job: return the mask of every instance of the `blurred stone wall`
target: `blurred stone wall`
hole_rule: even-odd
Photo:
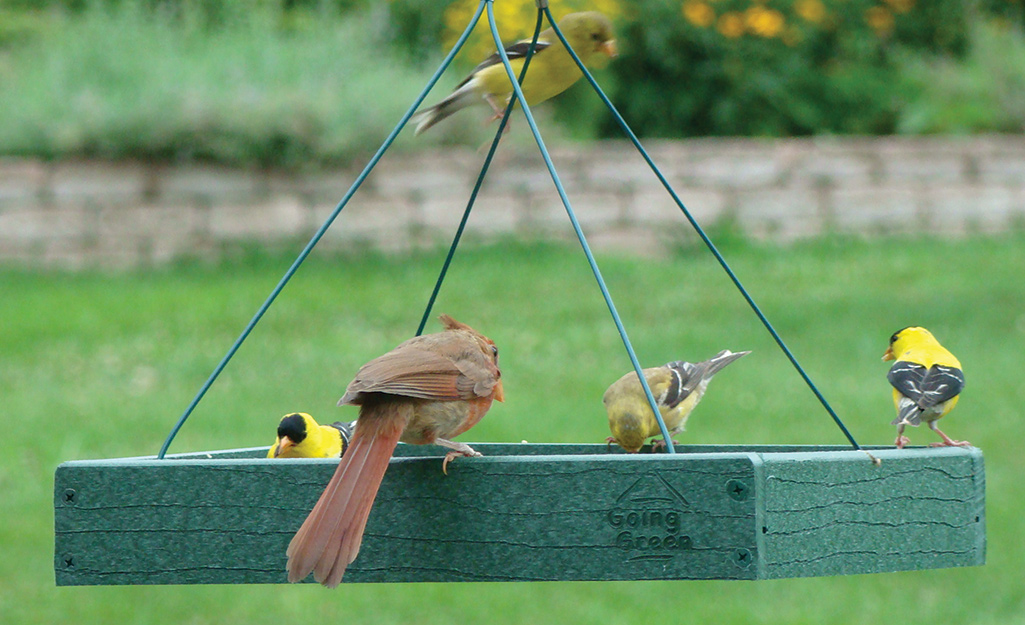
[[[649,152],[702,228],[713,229],[725,221],[751,237],[785,241],[825,233],[931,233],[957,235],[1025,228],[1025,139],[1011,135],[956,138],[849,138],[774,140],[710,139],[645,143]],[[83,162],[52,164],[34,160],[0,159],[0,263],[56,267],[154,266],[182,256],[213,257],[238,244],[301,249],[347,191],[363,167],[316,173],[256,172],[211,167]],[[484,155],[472,150],[455,149],[406,155],[386,154],[317,247],[350,250],[371,248],[397,252],[448,243],[455,231]],[[653,254],[695,235],[689,224],[637,152],[627,143],[607,142],[584,147],[554,149],[552,156],[581,225],[594,248]],[[511,236],[539,236],[574,239],[573,231],[543,162],[537,152],[500,150],[467,224],[468,241]]]

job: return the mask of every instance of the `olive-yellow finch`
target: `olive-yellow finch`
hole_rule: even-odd
[[[416,114],[412,120],[417,124],[415,134],[420,134],[441,120],[470,105],[487,102],[495,113],[493,120],[501,117],[514,90],[497,51],[477,66],[458,86],[453,93],[436,105]],[[549,28],[539,34],[535,50],[521,88],[528,104],[532,106],[560,94],[574,84],[583,75],[553,30]],[[559,28],[582,62],[588,67],[602,68],[609,58],[617,55],[610,20],[598,11],[568,14],[558,22]],[[514,74],[519,77],[530,43],[530,39],[520,41],[505,48]]]
[[[307,413],[292,413],[283,417],[279,423],[275,442],[268,451],[267,458],[315,458],[340,457],[345,450],[353,431],[354,424],[337,422],[331,425],[320,425]]]
[[[750,352],[746,351],[735,353],[725,349],[711,359],[697,363],[674,361],[660,367],[644,369],[644,375],[670,435],[683,430],[689,415],[702,398],[712,377],[724,367]],[[607,439],[609,443],[615,442],[628,452],[637,452],[648,438],[659,435],[661,431],[635,371],[631,371],[610,386],[603,396],[612,436]]]
[[[954,441],[937,428],[936,422],[954,408],[964,387],[965,381],[959,360],[941,345],[928,330],[920,327],[905,327],[891,336],[888,348],[882,357],[883,361],[896,360],[886,376],[893,387],[893,398],[898,417],[891,422],[897,426],[896,446],[901,449],[910,441],[903,434],[906,425],[918,426],[923,419],[944,441],[931,446],[969,446],[968,441]]]

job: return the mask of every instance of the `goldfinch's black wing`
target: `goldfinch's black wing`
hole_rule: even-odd
[[[724,349],[711,359],[697,363],[678,361],[667,363],[666,367],[670,370],[672,377],[670,386],[666,393],[663,403],[671,408],[676,406],[697,389],[702,382],[709,379],[730,363],[750,353],[749,351],[733,352]]]
[[[353,434],[356,423],[356,421],[349,422],[335,422],[330,425],[340,431],[342,449],[341,453],[343,456],[346,451]]]
[[[684,361],[675,361],[666,364],[670,374],[670,384],[660,402],[669,408],[673,408],[686,399],[697,387],[700,383],[707,368],[707,361],[697,364]]]
[[[494,65],[501,64],[501,57],[497,51],[474,68],[470,75],[457,85],[455,89],[458,89],[470,81],[477,73],[486,68]],[[530,40],[520,41],[505,47],[505,51],[510,61],[525,57],[529,49],[530,44]],[[539,40],[536,45],[534,52],[535,54],[549,47],[551,43]]]
[[[901,402],[900,413],[894,424],[904,421],[917,424],[919,415],[924,411],[948,401],[962,392],[965,384],[963,373],[959,368],[941,365],[934,365],[928,368],[920,364],[906,361],[897,361],[887,374],[888,381],[903,395],[911,401]]]

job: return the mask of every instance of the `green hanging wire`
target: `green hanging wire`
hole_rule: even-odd
[[[320,240],[351,198],[359,188],[429,93],[462,47],[481,17],[484,8],[482,3],[471,19],[469,24],[413,104],[402,117],[329,216],[316,232],[278,283],[194,397],[166,438],[156,458],[163,459],[173,440],[195,408],[272,304]]]
[[[203,385],[170,432],[157,457],[164,458],[169,446],[196,406],[286,285],[360,186],[435,85],[465,42],[486,8],[490,29],[501,59],[513,87],[513,93],[468,203],[417,332],[421,334],[451,262],[469,215],[514,105],[519,102],[605,300],[659,427],[669,453],[675,453],[672,441],[605,283],[563,187],[520,87],[536,44],[542,22],[545,17],[584,75],[671,196],[700,237],[716,258],[771,335],[855,449],[862,450],[841,420],[790,351],[716,248],[684,205],[628,126],[573,50],[553,19],[546,0],[536,0],[538,18],[533,38],[518,81],[513,71],[497,30],[492,7],[494,0],[482,0],[467,27],[428,83],[327,219],[310,240]]]
[[[515,74],[510,64],[495,23],[493,11],[493,0],[481,0],[486,5],[489,24],[499,54],[513,88],[514,96],[511,101],[518,101],[521,107],[564,206],[613,319],[649,404],[658,423],[668,453],[675,453],[671,436],[664,422],[655,399],[644,376],[643,371],[596,262],[573,210],[560,179],[542,138]],[[547,8],[542,9],[539,1],[539,14],[543,9],[547,14]],[[554,25],[550,13],[547,20]],[[568,43],[563,39],[564,45],[570,50]]]
[[[515,103],[515,99],[510,99],[500,122],[494,139],[477,178],[453,240],[415,335],[421,335],[426,325],[463,233],[471,211],[478,195],[487,172],[491,164],[501,138],[507,125],[510,113]],[[519,77],[519,83],[522,83],[534,52],[543,21],[543,14],[538,10],[537,20],[531,43],[524,58],[524,64]]]
[[[538,0],[539,7],[545,14],[554,31],[570,54],[587,80],[613,115],[618,124],[631,141],[688,220],[691,225],[722,267],[769,333],[850,443],[857,450],[864,451],[856,441],[840,418],[800,364],[745,288],[719,251],[680,199],[664,176],[643,147],[638,139],[573,50],[555,22],[547,5],[547,0]],[[877,459],[868,454],[872,461],[878,463]]]

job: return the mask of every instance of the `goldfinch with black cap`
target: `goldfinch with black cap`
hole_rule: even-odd
[[[665,423],[671,435],[683,430],[690,414],[702,398],[712,377],[726,366],[750,352],[746,351],[735,353],[724,349],[713,358],[699,363],[675,361],[660,367],[644,369],[643,373]],[[631,371],[612,384],[605,392],[603,400],[608,416],[612,436],[607,439],[608,443],[616,443],[628,452],[637,452],[648,438],[660,435],[661,431],[635,371]],[[665,440],[657,442],[656,446],[665,445]]]
[[[436,105],[417,113],[412,119],[417,125],[415,131],[416,136],[456,112],[471,105],[487,102],[495,113],[489,121],[501,118],[513,92],[512,86],[499,54],[495,52],[478,66],[458,85],[453,93]],[[553,29],[549,28],[539,34],[535,50],[521,88],[528,104],[532,106],[558,95],[574,84],[583,75]],[[606,16],[598,12],[569,13],[558,22],[559,28],[584,65],[590,68],[602,68],[617,54],[611,23]],[[518,78],[530,45],[530,39],[520,41],[505,48],[514,73]]]
[[[307,413],[292,413],[283,417],[279,423],[275,442],[268,451],[267,458],[317,458],[340,457],[344,452],[353,433],[354,422],[345,423],[337,422],[330,425],[320,425]]]
[[[939,343],[929,331],[920,327],[905,327],[891,336],[888,348],[882,357],[883,361],[896,360],[886,376],[893,387],[893,398],[898,417],[891,422],[897,426],[896,446],[901,449],[910,442],[903,434],[906,425],[918,427],[923,420],[942,438],[943,443],[934,443],[930,446],[970,446],[969,442],[952,440],[937,427],[937,421],[954,408],[966,383],[959,360]]]

